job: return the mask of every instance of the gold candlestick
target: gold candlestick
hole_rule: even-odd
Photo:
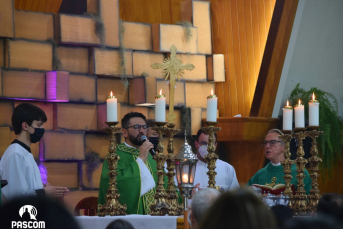
[[[303,143],[303,139],[307,138],[307,133],[305,128],[295,128],[296,133],[293,134],[295,138],[296,138],[298,142],[297,157],[295,161],[295,162],[297,166],[297,170],[298,174],[296,175],[298,184],[297,185],[297,189],[296,194],[294,197],[293,211],[295,215],[305,214],[307,211],[307,199],[306,192],[304,188],[304,182],[305,174],[304,176],[305,166],[307,162],[307,161],[304,157],[303,159],[304,154]]]
[[[289,207],[292,208],[292,201],[291,201],[293,194],[293,192],[291,188],[291,181],[292,177],[291,172],[291,167],[294,163],[294,161],[290,159],[291,155],[290,150],[290,142],[293,137],[292,136],[291,131],[287,130],[283,130],[282,132],[286,135],[279,135],[279,137],[283,142],[284,140],[285,146],[284,156],[285,160],[283,161],[281,161],[281,163],[284,169],[284,171],[285,189],[284,194],[290,197],[290,200],[288,204]]]
[[[155,203],[150,205],[151,215],[159,215],[159,216],[168,214],[171,208],[169,204],[166,200],[167,199],[167,195],[164,186],[164,177],[165,173],[164,168],[164,164],[166,160],[166,157],[163,153],[164,149],[163,140],[163,134],[167,132],[167,127],[163,126],[168,123],[166,122],[156,122],[154,123],[158,126],[156,127],[152,127],[152,129],[158,132],[159,136],[159,142],[157,148],[157,152],[155,156],[153,157],[156,162],[157,166],[157,170],[156,174],[158,175],[158,179],[156,191],[155,196]]]
[[[316,155],[318,155],[318,151],[316,138],[321,135],[324,131],[317,131],[319,128],[319,126],[311,126],[307,127],[312,131],[308,131],[308,136],[311,137],[312,141],[311,154],[312,155],[309,159],[309,161],[312,173],[311,172],[312,188],[308,197],[309,200],[308,205],[308,210],[311,211],[316,211],[317,206],[320,198],[321,197],[320,192],[318,188],[318,183],[317,181],[319,176],[318,172],[319,168],[318,169],[319,163],[323,161]]]
[[[168,211],[168,215],[181,215],[183,214],[183,210],[182,206],[179,205],[178,200],[178,196],[176,190],[174,179],[175,174],[174,169],[175,171],[174,154],[174,147],[173,136],[177,133],[181,131],[180,129],[175,129],[175,125],[174,123],[170,123],[166,126],[168,127],[166,133],[169,138],[168,143],[168,147],[167,166],[168,174],[167,172],[168,180],[168,186],[166,191],[167,195],[167,198],[171,208],[169,212]]]
[[[216,180],[215,182],[215,177],[217,173],[215,172],[216,164],[216,160],[218,159],[218,155],[215,154],[214,134],[220,130],[222,129],[220,127],[216,127],[214,126],[218,123],[216,122],[207,122],[207,121],[204,123],[208,126],[202,128],[209,136],[208,150],[208,154],[205,157],[209,171],[208,170],[207,174],[209,178],[208,184],[209,184],[208,188],[215,188]]]
[[[117,182],[116,183],[116,178],[118,174],[116,170],[117,168],[117,163],[120,158],[116,153],[116,139],[115,134],[122,129],[120,127],[114,127],[120,122],[105,122],[109,127],[103,128],[111,134],[109,149],[109,153],[106,157],[108,164],[109,172],[108,174],[110,179],[109,183],[109,187],[106,196],[106,202],[104,205],[98,204],[98,216],[102,217],[106,215],[112,215],[110,216],[121,215],[126,215],[126,211],[127,207],[126,204],[122,205],[119,202],[120,195],[116,186]]]

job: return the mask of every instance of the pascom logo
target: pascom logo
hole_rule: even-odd
[[[35,220],[33,221],[12,221],[11,224],[11,228],[45,228],[45,222],[43,221],[37,221],[36,217],[38,213],[37,209],[34,206],[30,205],[23,205],[19,210],[19,214],[21,218],[28,219],[27,216],[29,216],[30,220]]]
[[[21,207],[19,211],[19,215],[22,217],[23,217],[24,212],[28,212],[30,215],[30,219],[38,220],[36,218],[37,213],[37,209],[34,206],[30,205],[25,205]]]

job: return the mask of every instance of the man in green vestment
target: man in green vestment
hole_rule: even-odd
[[[278,136],[284,134],[280,130],[276,129],[271,129],[268,133],[263,143],[265,147],[265,154],[266,158],[270,160],[270,161],[265,167],[261,169],[249,180],[247,185],[250,186],[254,184],[266,185],[267,183],[284,184],[285,182],[284,177],[283,167],[280,162],[285,160],[284,155],[284,143]],[[304,188],[308,195],[311,188],[311,179],[309,174],[306,168],[304,174],[306,176],[304,179],[304,184],[305,184]],[[292,174],[291,184],[294,184],[297,188],[297,177],[296,179],[297,172],[297,168],[294,163],[291,167],[291,176]]]
[[[158,178],[156,174],[157,170],[155,161],[149,152],[154,146],[148,139],[144,143],[139,139],[147,133],[146,117],[142,114],[137,112],[132,112],[125,115],[121,122],[122,128],[122,133],[125,139],[124,143],[118,145],[116,153],[120,158],[117,165],[117,187],[120,195],[119,202],[127,205],[126,214],[150,214],[150,206],[154,201],[155,188]],[[103,165],[100,183],[98,199],[98,204],[105,204],[107,191],[109,187],[108,162],[106,159]],[[165,175],[165,188],[167,184],[167,180]]]

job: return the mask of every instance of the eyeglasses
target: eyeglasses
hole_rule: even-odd
[[[272,140],[268,141],[264,141],[261,143],[265,146],[269,143],[270,146],[274,146],[276,143],[280,142],[281,144],[281,141],[275,140]]]
[[[140,130],[142,127],[144,131],[145,130],[149,127],[146,125],[142,125],[137,124],[130,126],[124,129],[132,128],[136,130]]]

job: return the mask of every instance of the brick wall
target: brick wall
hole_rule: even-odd
[[[27,100],[43,109],[47,113],[48,120],[44,125],[46,132],[41,142],[32,145],[32,152],[36,160],[43,160],[48,172],[48,182],[52,185],[67,186],[76,192],[65,199],[71,207],[78,199],[97,192],[90,192],[86,190],[98,188],[102,164],[93,174],[93,185],[86,178],[87,163],[84,154],[93,151],[99,153],[102,162],[108,151],[109,135],[101,129],[106,126],[106,99],[112,91],[118,99],[118,121],[128,112],[135,111],[143,113],[147,118],[154,118],[154,108],[138,106],[138,103],[154,103],[154,97],[161,88],[167,97],[169,86],[164,80],[160,70],[154,70],[149,66],[155,62],[162,63],[169,54],[170,45],[175,44],[178,49],[178,56],[185,64],[192,63],[196,68],[192,71],[185,71],[184,77],[176,83],[175,96],[176,127],[181,129],[181,106],[192,107],[192,135],[201,127],[202,114],[206,105],[206,97],[214,87],[213,60],[209,66],[207,59],[212,56],[210,33],[209,2],[196,3],[201,12],[193,14],[193,21],[199,24],[199,28],[194,25],[190,28],[192,35],[188,42],[185,37],[185,28],[179,25],[153,24],[155,25],[132,22],[120,22],[118,0],[99,0],[99,6],[94,9],[101,9],[101,16],[105,29],[104,43],[96,34],[96,24],[91,16],[59,14],[55,15],[26,11],[13,10],[13,0],[1,0],[0,7],[0,137],[0,156],[15,137],[11,124],[11,117],[14,107]],[[121,53],[119,49],[121,31],[123,40],[125,68],[129,83],[128,89],[125,87],[121,78],[123,71]],[[182,134],[175,137],[175,155],[183,141]],[[208,82],[208,72],[212,74]],[[202,18],[204,12],[207,16]]]

